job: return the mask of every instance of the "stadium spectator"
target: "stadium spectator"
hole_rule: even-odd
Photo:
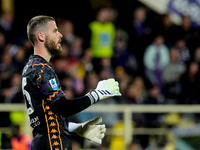
[[[90,47],[89,45],[93,58],[93,65],[95,66],[94,68],[97,73],[99,73],[99,68],[98,70],[100,64],[99,63],[99,59],[104,58],[112,58],[114,54],[114,50],[113,45],[114,47],[115,31],[115,26],[111,19],[113,14],[112,11],[114,10],[110,7],[102,7],[97,10],[97,12],[96,19],[89,23],[89,29],[91,33],[90,42]]]
[[[73,22],[70,20],[64,19],[60,19],[62,20],[58,20],[58,26],[59,30],[63,36],[63,40],[66,41],[69,46],[70,48],[76,36],[75,34],[75,30]]]
[[[153,42],[145,49],[145,52],[143,58],[144,65],[145,69],[145,75],[147,78],[151,83],[151,84],[156,85],[160,88],[162,89],[163,84],[162,75],[164,67],[168,64],[170,59],[169,58],[169,52],[168,48],[164,43],[164,39],[162,35],[159,35],[155,37]]]
[[[186,40],[184,39],[178,39],[175,43],[175,45],[173,47],[177,50],[179,54],[179,58],[182,63],[187,64],[191,59],[191,50],[187,47],[186,42]]]
[[[197,63],[198,63],[200,69],[200,46],[198,47],[196,47],[192,56],[192,60],[196,62]]]
[[[198,31],[193,25],[191,21],[191,20],[190,16],[187,15],[183,15],[181,19],[181,24],[179,25],[178,26],[176,33],[177,36],[178,34],[178,39],[182,39],[181,38],[185,40],[186,42],[186,44],[190,50],[193,50],[196,46],[197,48],[197,42],[196,44],[199,35]]]
[[[180,80],[182,91],[181,89],[181,94],[180,103],[183,104],[200,104],[200,98],[199,89],[198,91],[200,85],[199,78],[199,67],[197,63],[195,62],[191,62],[187,68],[186,72],[181,76],[181,80]]]
[[[76,36],[72,43],[71,42],[70,52],[71,56],[72,56],[78,60],[79,60],[82,54],[84,53],[83,50],[82,43],[83,45],[83,39],[80,37]]]
[[[10,12],[5,10],[6,11],[2,11],[0,15],[0,32],[4,34],[6,38],[6,43],[11,43],[9,42],[13,41],[12,31],[13,29],[13,18]]]
[[[113,78],[114,76],[114,69],[112,65],[112,60],[109,58],[101,58],[100,61],[99,75],[100,79]]]
[[[130,23],[129,21],[129,26],[126,30],[129,36],[128,45],[128,50],[134,54],[138,61],[139,69],[142,69],[138,71],[141,73],[143,72],[143,69],[140,68],[143,68],[143,56],[146,46],[150,44],[152,31],[148,22],[147,21],[147,8],[145,7],[140,6],[133,10],[132,19]]]
[[[5,35],[1,32],[0,33],[0,58],[3,53],[6,45],[6,39]]]
[[[180,60],[180,56],[181,56],[179,52],[176,48],[171,48],[170,51],[170,62],[164,67],[162,76],[163,80],[163,87],[162,92],[165,96],[166,100],[166,103],[170,103],[177,104],[178,100],[180,99],[181,89],[180,78],[185,71],[186,69],[186,65]]]
[[[11,145],[13,150],[31,150],[31,148],[32,136],[24,134],[21,133],[20,126],[18,125],[12,124],[11,127],[12,136],[11,139]]]
[[[153,29],[153,31],[152,31],[154,35],[159,34],[163,35],[164,39],[165,39],[165,43],[168,48],[170,48],[175,45],[175,41],[177,41],[178,37],[179,36],[175,34],[173,34],[177,32],[177,27],[178,29],[177,25],[175,25],[172,21],[171,16],[170,18],[170,14],[166,13],[167,14],[160,15],[160,16],[156,23],[155,22],[155,27]]]
[[[7,86],[12,75],[16,72],[17,72],[17,70],[14,64],[13,65],[13,60],[9,53],[8,52],[4,52],[2,56],[1,55],[0,66],[0,73],[1,85],[6,85],[7,83]]]
[[[115,75],[118,80],[120,83],[120,88],[122,95],[122,97],[120,99],[122,98],[123,100],[123,98],[126,94],[126,91],[129,84],[134,77],[130,76],[132,75],[127,74],[125,70],[121,67],[116,67],[115,71]]]
[[[138,61],[133,53],[130,52],[128,48],[128,34],[125,30],[121,29],[116,29],[115,44],[114,64],[114,67],[122,67],[129,75],[134,76],[138,75]]]

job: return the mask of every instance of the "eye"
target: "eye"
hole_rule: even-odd
[[[57,31],[58,33],[58,29],[54,29],[55,34]]]

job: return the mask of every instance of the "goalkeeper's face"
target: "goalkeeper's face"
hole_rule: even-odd
[[[56,26],[55,22],[51,21],[48,23],[49,27],[48,32],[45,36],[45,40],[46,39],[44,43],[46,48],[51,55],[55,55],[60,54],[62,53],[61,40],[62,42],[61,38],[62,40],[62,35],[58,30],[57,26]]]

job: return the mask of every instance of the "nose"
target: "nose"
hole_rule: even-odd
[[[59,35],[61,39],[63,36],[59,31]]]

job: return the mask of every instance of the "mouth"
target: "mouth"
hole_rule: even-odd
[[[58,43],[59,46],[61,46],[61,40],[59,40]]]
[[[62,39],[61,39],[57,42],[60,43],[62,42]]]

